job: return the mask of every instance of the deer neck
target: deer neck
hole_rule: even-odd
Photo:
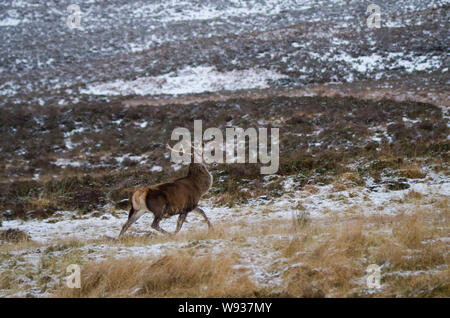
[[[203,195],[204,194],[211,188],[212,184],[213,178],[211,174],[203,164],[202,167],[194,167],[196,168],[190,170],[188,176],[197,186]]]

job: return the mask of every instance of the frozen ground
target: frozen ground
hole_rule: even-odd
[[[202,205],[213,223],[221,224],[222,223],[239,226],[240,223],[261,223],[279,219],[291,219],[297,211],[297,207],[300,202],[312,218],[321,219],[329,217],[330,212],[334,216],[351,216],[356,213],[369,215],[374,214],[384,214],[393,215],[401,210],[411,213],[417,207],[409,202],[401,203],[404,196],[412,190],[422,194],[430,199],[434,197],[450,197],[450,181],[445,176],[431,173],[426,181],[418,179],[413,179],[408,182],[410,188],[397,191],[390,191],[380,186],[372,190],[362,187],[339,191],[335,190],[332,185],[317,187],[317,193],[312,193],[306,190],[295,190],[295,183],[289,178],[284,181],[285,194],[280,198],[268,200],[262,199],[251,200],[248,204],[232,208],[222,207],[211,207],[211,202],[205,201]],[[105,214],[99,217],[77,216],[77,212],[65,211],[58,212],[53,216],[45,220],[35,220],[27,221],[19,220],[3,221],[2,229],[17,228],[29,234],[33,240],[42,243],[48,243],[55,239],[82,238],[98,239],[104,237],[117,237],[129,211],[112,209],[114,213],[108,213],[108,207],[104,207]],[[152,215],[148,214],[142,217],[129,232],[137,234],[151,233]],[[202,218],[192,213],[188,218],[188,222],[184,227],[183,231],[202,226]],[[176,228],[176,217],[162,221],[162,227],[172,231]]]

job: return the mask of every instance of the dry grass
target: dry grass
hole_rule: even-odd
[[[56,292],[57,296],[91,297],[133,296],[140,297],[251,297],[259,295],[294,297],[330,297],[369,296],[368,290],[364,284],[367,266],[374,263],[383,266],[383,287],[371,296],[449,297],[448,270],[449,256],[447,244],[436,239],[446,234],[440,228],[449,222],[431,215],[429,211],[422,212],[418,210],[412,215],[358,217],[350,219],[341,219],[337,222],[329,221],[299,223],[286,221],[264,227],[251,225],[244,232],[232,233],[222,226],[217,232],[200,231],[180,236],[177,241],[221,239],[233,241],[236,247],[230,253],[217,256],[195,256],[186,251],[179,251],[156,260],[136,259],[109,260],[104,262],[88,264],[83,269],[84,280],[90,282],[78,291],[61,289]],[[281,272],[282,285],[260,289],[242,272],[233,270],[233,265],[239,264],[240,249],[248,244],[246,237],[265,237],[271,250],[279,252],[281,259],[272,259],[272,270]],[[126,244],[142,243],[141,239],[127,238]]]
[[[421,242],[427,238],[428,230],[426,226],[424,226],[424,215],[417,210],[413,215],[403,215],[397,218],[401,219],[393,228],[393,236],[398,242],[407,247],[412,249],[416,248],[420,248]]]
[[[283,273],[282,295],[293,297],[330,297],[367,296],[372,295],[376,297],[448,297],[450,293],[450,284],[448,279],[450,258],[448,244],[438,238],[448,236],[449,220],[431,211],[416,210],[414,214],[410,215],[360,217],[332,222],[311,224],[288,241],[282,240],[276,245],[280,250],[283,257],[289,259],[283,263],[282,268],[278,267]],[[367,265],[376,264],[382,266],[382,289],[376,291],[372,294],[367,294],[368,289],[364,286]]]
[[[254,297],[259,295],[262,291],[255,286],[246,276],[232,269],[232,262],[229,255],[220,255],[213,258],[209,256],[195,258],[182,252],[161,257],[155,261],[141,258],[114,259],[99,263],[89,264],[83,267],[82,281],[84,282],[81,289],[70,289],[63,287],[56,291],[55,296],[64,297],[127,297],[131,296],[142,297]]]
[[[403,164],[398,171],[398,175],[401,177],[415,179],[421,179],[426,177],[427,173],[423,171],[421,167],[416,164]]]

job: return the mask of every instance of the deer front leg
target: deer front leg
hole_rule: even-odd
[[[163,229],[159,226],[159,222],[161,221],[161,216],[156,216],[155,214],[155,217],[152,223],[151,227],[156,230],[164,234],[169,234],[168,232]]]
[[[191,211],[194,212],[195,212],[203,216],[203,217],[207,223],[210,230],[214,228],[213,227],[206,215],[204,211],[201,208],[197,207]]]

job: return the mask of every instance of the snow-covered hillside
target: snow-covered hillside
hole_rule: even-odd
[[[39,105],[76,103],[96,97],[79,96],[83,93],[100,93],[91,89],[92,85],[138,81],[144,78],[165,79],[190,69],[214,69],[216,73],[210,79],[220,82],[223,77],[247,80],[255,83],[242,88],[266,88],[266,76],[262,76],[259,83],[254,82],[253,70],[264,70],[278,75],[271,81],[271,86],[294,87],[317,83],[351,83],[363,80],[381,81],[380,85],[396,85],[400,79],[403,85],[439,86],[448,84],[448,1],[371,1],[381,6],[381,29],[368,28],[367,21],[369,14],[366,1],[326,0],[297,0],[157,1],[116,1],[80,1],[80,28],[72,29],[67,26],[69,0],[45,4],[39,1],[3,1],[0,5],[0,92],[2,105],[27,103]],[[138,91],[142,94],[173,94],[171,86],[159,85],[157,89]],[[204,87],[201,91],[234,90],[233,86],[218,83],[215,87]],[[134,90],[123,90],[122,94],[132,94]],[[202,77],[203,71],[198,70],[194,75]],[[190,93],[200,92],[193,88]]]

